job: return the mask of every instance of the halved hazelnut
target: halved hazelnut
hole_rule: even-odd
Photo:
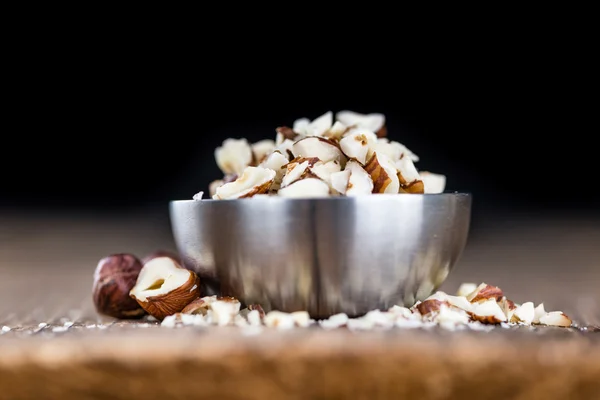
[[[182,266],[181,258],[178,254],[174,252],[169,250],[160,249],[152,252],[143,257],[141,261],[142,265],[144,265],[148,262],[156,258],[163,257],[169,257],[173,259],[177,263]]]
[[[181,312],[183,314],[197,314],[206,315],[211,306],[211,304],[217,301],[217,295],[207,296],[200,298],[195,299],[182,309]]]
[[[478,302],[473,303],[473,307],[470,313],[471,318],[477,321],[490,324],[496,324],[507,321],[507,318],[495,299],[491,298],[492,299],[485,300]]]
[[[476,290],[469,294],[467,298],[471,303],[490,300],[490,299],[494,299],[496,301],[500,301],[504,295],[501,289],[497,287],[489,285],[485,283],[481,283],[476,289]]]
[[[294,121],[293,128],[294,132],[306,136],[321,136],[332,127],[333,121],[333,113],[329,111],[310,122],[307,118],[296,119],[298,120]]]
[[[343,137],[343,135],[350,129],[342,123],[338,121],[336,121],[330,129],[323,134],[323,137],[333,140],[338,141]]]
[[[419,162],[419,157],[411,151],[404,145],[396,141],[391,141],[386,138],[379,138],[374,145],[373,150],[380,154],[384,154],[390,158],[394,162],[406,157],[410,158],[414,162]]]
[[[215,157],[218,167],[222,170],[224,174],[241,174],[247,166],[251,165],[253,155],[251,147],[246,139],[236,139],[230,138],[224,140],[221,146],[215,150]]]
[[[391,160],[383,154],[379,154],[375,153],[364,168],[367,173],[371,176],[373,183],[373,193],[398,193],[400,185],[396,168]]]
[[[444,175],[432,173],[427,171],[422,171],[418,173],[424,186],[424,193],[428,193],[432,194],[443,193],[445,189],[446,182],[446,178]]]
[[[316,178],[306,178],[297,181],[284,188],[281,188],[278,192],[279,196],[291,198],[309,198],[328,197],[330,193],[330,189],[328,184],[321,180]]]
[[[342,151],[349,159],[353,159],[364,165],[366,162],[369,154],[369,150],[373,147],[377,140],[377,138],[374,133],[366,130],[353,130],[341,139],[339,143]]]
[[[348,127],[354,127],[368,130],[374,133],[379,132],[378,136],[385,136],[384,131],[381,129],[385,128],[385,118],[384,114],[378,113],[362,114],[352,111],[344,110],[336,113],[336,119]]]
[[[534,324],[539,324],[540,322],[540,318],[547,314],[546,313],[545,308],[543,303],[540,303],[534,310],[534,318],[532,322]]]
[[[251,197],[254,195],[268,192],[276,176],[276,172],[270,169],[261,167],[246,167],[240,177],[233,182],[225,184],[217,188],[215,196],[212,197],[215,199],[225,199],[246,198]]]
[[[311,158],[315,157],[323,162],[336,161],[340,162],[345,161],[345,159],[342,152],[336,143],[327,139],[319,137],[307,137],[300,140],[293,144],[292,152],[295,157],[300,157]]]
[[[279,189],[282,180],[286,170],[285,170],[284,166],[289,163],[289,159],[278,151],[273,151],[260,165],[261,167],[270,169],[276,172],[275,177],[270,189],[271,191],[275,191]]]
[[[145,264],[142,268],[135,285],[130,292],[130,296],[136,300],[144,310],[154,317],[160,320],[169,315],[179,312],[185,308],[188,304],[199,296],[200,280],[195,273],[180,266],[176,261],[169,257],[159,257],[153,259]]]
[[[256,165],[260,164],[275,148],[275,142],[269,139],[265,139],[254,143],[250,146],[253,154],[253,164]]]
[[[461,296],[466,297],[477,290],[478,286],[476,283],[462,283],[459,287],[456,294],[457,296]]]
[[[566,327],[570,327],[572,324],[572,320],[566,315],[562,312],[558,311],[554,311],[552,312],[548,312],[541,317],[540,318],[540,324],[551,326]]]

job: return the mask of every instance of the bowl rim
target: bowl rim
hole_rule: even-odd
[[[362,196],[336,196],[307,198],[289,198],[277,196],[263,196],[247,198],[221,199],[204,198],[196,200],[194,199],[177,199],[168,201],[171,204],[204,203],[229,203],[233,202],[237,203],[251,200],[253,201],[290,202],[353,202],[358,200],[371,199],[376,201],[379,199],[404,198],[408,197],[413,198],[457,198],[473,198],[472,192],[460,191],[447,191],[449,192],[437,193],[413,194],[378,194]]]

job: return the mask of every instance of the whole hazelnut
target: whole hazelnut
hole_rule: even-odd
[[[181,265],[181,259],[179,255],[174,252],[167,250],[159,249],[145,256],[141,261],[142,265],[146,265],[145,264],[153,259],[160,257],[168,257],[174,260],[179,264]]]
[[[94,274],[93,291],[93,299],[96,309],[99,313],[114,317],[123,319],[132,318],[138,318],[144,315],[145,313],[136,300],[131,298],[129,294],[135,284],[140,271],[142,268],[142,263],[136,256],[129,254],[112,254],[100,260],[97,266]]]

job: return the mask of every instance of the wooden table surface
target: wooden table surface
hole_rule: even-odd
[[[153,323],[120,322],[96,315],[91,300],[92,274],[98,260],[109,253],[130,252],[142,256],[156,249],[175,249],[164,210],[117,215],[56,215],[0,213],[0,328],[5,327],[0,333],[0,399],[59,398],[98,399],[211,398],[255,399],[288,398],[294,399],[381,398],[448,399],[465,397],[516,399],[600,399],[600,335],[594,327],[600,327],[600,220],[577,218],[528,219],[521,216],[506,216],[487,221],[474,221],[467,249],[441,289],[453,293],[461,282],[483,282],[498,285],[516,302],[544,302],[547,310],[562,310],[587,330],[552,328],[495,329],[491,332],[392,329],[388,331],[352,332],[344,330],[299,329],[287,332],[266,330],[256,335],[246,335],[236,328],[165,328]],[[71,327],[57,329],[66,322],[74,322]]]

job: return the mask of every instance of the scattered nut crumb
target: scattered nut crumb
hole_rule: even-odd
[[[259,311],[255,309],[250,311],[249,311],[247,315],[247,319],[250,325],[253,326],[260,326],[262,323],[262,317]]]
[[[441,291],[436,292],[423,301],[418,301],[410,308],[396,305],[384,311],[378,309],[369,311],[361,317],[350,318],[343,312],[315,322],[305,310],[289,313],[273,310],[265,314],[261,306],[254,304],[240,311],[240,303],[238,299],[212,296],[198,299],[191,303],[189,309],[194,314],[178,313],[168,316],[162,321],[161,326],[173,328],[183,326],[220,326],[231,325],[241,328],[245,334],[259,333],[263,327],[285,330],[297,327],[306,328],[314,324],[325,330],[335,329],[344,327],[352,331],[399,328],[410,329],[418,328],[425,329],[436,327],[452,331],[468,329],[488,332],[497,327],[508,329],[513,326],[537,324],[566,327],[572,326],[572,321],[561,311],[546,312],[542,303],[535,308],[533,302],[526,302],[520,305],[508,300],[500,288],[483,283],[479,285],[471,284],[463,284],[458,292],[464,294],[453,296]]]
[[[264,318],[264,322],[267,327],[281,329],[290,329],[294,328],[295,324],[295,320],[292,314],[278,311],[271,311],[266,314]]]
[[[7,332],[11,331],[11,327],[7,326],[2,326],[1,330],[3,333],[7,333]]]
[[[334,329],[339,328],[346,325],[349,319],[346,313],[339,313],[334,315],[333,315],[327,319],[322,320],[318,321],[320,326],[325,329]]]

